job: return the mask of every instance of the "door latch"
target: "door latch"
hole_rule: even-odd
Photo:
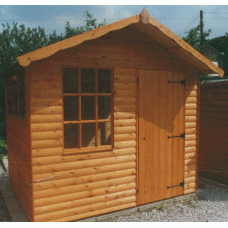
[[[168,139],[173,138],[179,137],[185,139],[185,131],[184,133],[177,136],[168,136]]]
[[[180,186],[180,187],[184,187],[184,181],[179,184],[171,186],[167,186],[167,189]]]
[[[186,85],[186,79],[179,81],[168,81],[168,83],[179,83],[183,85]]]

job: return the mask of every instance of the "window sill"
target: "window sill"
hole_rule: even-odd
[[[111,145],[109,146],[101,146],[97,148],[92,147],[79,149],[64,149],[63,154],[64,155],[79,154],[90,153],[103,152],[108,151],[112,151],[114,149]]]

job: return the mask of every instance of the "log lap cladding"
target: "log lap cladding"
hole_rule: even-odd
[[[228,142],[227,138],[228,130],[228,117],[227,113],[228,109],[228,81],[218,81],[209,83],[201,84],[201,98],[200,117],[201,121],[200,130],[200,147],[199,166],[200,174],[207,177],[217,180],[227,184],[228,182]]]
[[[198,155],[198,144],[199,130],[198,132],[199,124],[199,118],[198,120],[199,112],[199,83],[196,79],[192,79],[188,81],[187,81],[186,85],[185,96],[185,148],[185,166],[184,173],[185,183],[184,192],[185,194],[193,192],[197,189],[198,183],[198,179],[197,175],[198,171],[198,161],[197,163]]]
[[[34,209],[35,221],[59,221],[76,220],[85,217],[127,208],[136,206],[136,73],[134,69],[114,69],[114,147],[113,151],[104,151],[96,153],[77,154],[67,156],[63,156],[62,98],[62,90],[58,88],[58,84],[62,79],[62,69],[54,66],[40,64],[31,71],[31,79],[34,89],[36,83],[50,84],[50,88],[46,94],[46,88],[37,89],[31,92],[31,98],[32,102],[31,107],[32,112],[31,117],[31,127],[33,164],[34,186],[33,184],[34,196]],[[36,106],[45,98],[46,103],[42,106]],[[42,71],[38,70],[42,67]]]
[[[223,72],[182,40],[151,17],[144,10],[141,14],[68,39],[33,52],[18,57],[18,61],[26,70],[26,118],[18,125],[17,132],[12,130],[14,123],[11,115],[7,115],[7,129],[9,149],[11,183],[22,205],[30,221],[72,221],[116,211],[168,198],[195,192],[197,188],[199,105],[199,92],[198,79],[199,73],[218,73],[222,76]],[[26,179],[19,183],[24,174],[16,166],[21,160],[15,155],[22,152],[25,148],[27,153],[25,157],[26,165],[20,165],[22,170],[27,170]],[[178,171],[171,179],[164,177],[166,170]],[[21,151],[17,150],[15,142],[20,142]],[[26,142],[20,141],[23,131]],[[151,175],[146,175],[145,170],[149,170]],[[159,181],[160,185],[156,185],[155,181]],[[17,138],[14,143],[12,138]]]

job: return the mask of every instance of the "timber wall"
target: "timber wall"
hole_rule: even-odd
[[[115,211],[136,206],[136,153],[137,147],[136,143],[137,91],[137,69],[162,69],[171,67],[174,71],[181,68],[174,63],[160,64],[153,59],[146,56],[137,49],[132,49],[121,46],[86,46],[77,47],[73,52],[60,52],[42,62],[31,63],[31,144],[33,172],[34,221],[70,221]],[[114,68],[114,151],[69,155],[63,155],[63,117],[62,94],[62,66],[74,66]],[[185,167],[185,194],[195,191],[196,185],[196,147],[196,129],[197,89],[195,81],[189,81],[187,85],[186,100],[186,129],[190,129],[186,132]]]
[[[204,176],[220,181],[227,184],[228,182],[228,117],[228,81],[221,82],[207,83],[201,85],[201,98],[200,119],[201,123],[200,132],[200,156],[199,165],[200,173]]]
[[[30,115],[29,117],[30,109],[30,93],[29,70],[26,70],[25,77],[25,89],[26,115],[24,118],[20,118],[7,113],[6,116],[7,138],[8,151],[9,171],[9,176],[11,185],[23,208],[29,220],[33,220],[33,214],[32,177],[30,145],[31,144],[30,133]]]
[[[136,206],[136,75],[135,70],[114,69],[114,89],[115,93],[114,104],[114,150],[112,151],[63,156],[62,89],[62,67],[58,67],[50,65],[42,65],[42,69],[38,64],[37,67],[33,67],[32,81],[31,104],[32,153],[33,159],[34,189],[34,211],[35,221],[69,221]]]
[[[185,172],[184,179],[185,185],[184,190],[184,194],[195,192],[198,187],[198,173],[197,171],[198,163],[199,139],[198,141],[199,135],[199,92],[200,94],[199,87],[199,83],[197,79],[193,75],[189,75],[187,78],[185,94]]]

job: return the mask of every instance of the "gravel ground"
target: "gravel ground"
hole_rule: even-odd
[[[5,177],[8,177],[8,171],[7,173],[3,167],[3,165],[1,161],[0,162],[0,184],[4,184],[3,183],[5,179]]]
[[[143,212],[139,212],[125,216],[120,216],[113,219],[106,220],[105,222],[228,222],[228,186],[224,185],[215,185],[205,180],[201,179],[199,183],[199,189],[202,190],[198,201],[192,201],[187,204],[178,203],[172,207],[167,208],[153,209]]]
[[[199,187],[201,193],[198,201],[192,201],[186,204],[179,203],[172,207],[167,208],[153,209],[147,211],[134,213],[126,216],[121,216],[111,219],[104,221],[107,222],[228,222],[228,185],[221,185],[213,184],[214,182],[207,181],[206,179],[200,178]],[[8,213],[8,211],[4,203],[0,204],[0,209],[3,213],[0,213],[0,221],[10,221],[11,219]],[[0,184],[4,184],[4,177],[8,175],[0,163]],[[0,193],[0,201],[4,202],[3,201]]]

